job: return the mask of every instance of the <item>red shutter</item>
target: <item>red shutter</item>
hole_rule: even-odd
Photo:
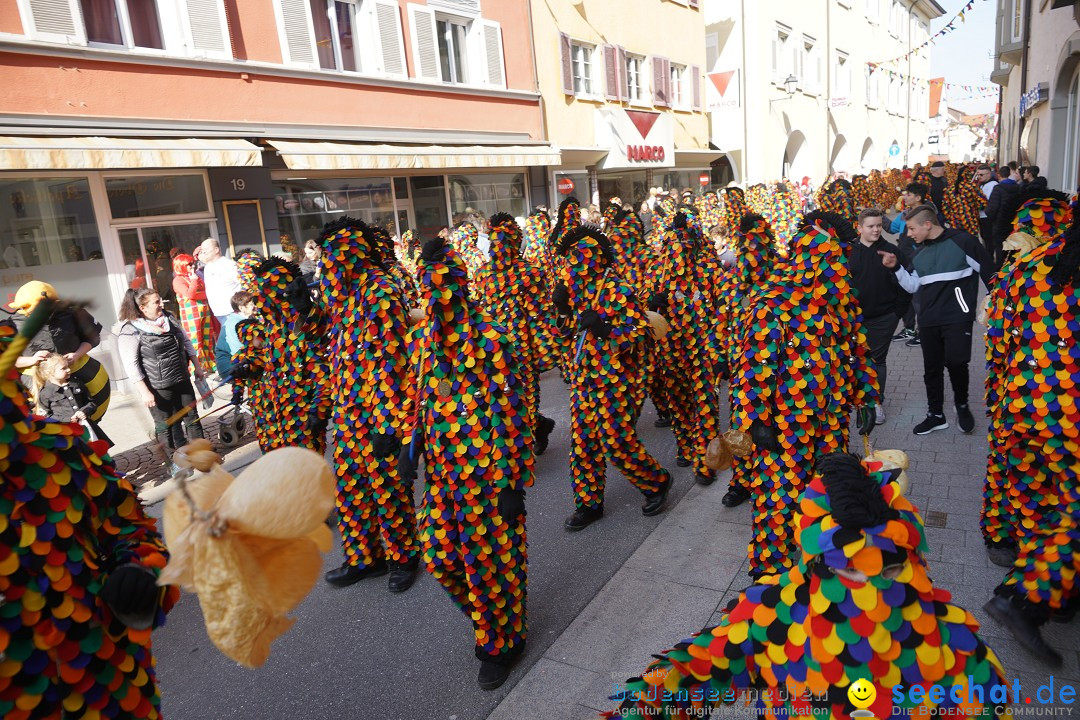
[[[626,53],[624,48],[620,46],[617,49],[617,59],[620,79],[619,86],[619,100],[624,102],[629,100],[628,78]]]
[[[618,52],[616,46],[607,44],[603,45],[603,57],[605,77],[605,98],[609,101],[619,100],[619,71],[617,65]]]
[[[568,35],[564,33],[560,33],[560,47],[562,67],[562,77],[564,94],[574,96],[573,70],[570,39]]]
[[[653,82],[653,104],[662,107],[669,107],[669,91],[668,87],[669,79],[664,58],[657,56],[653,56],[650,60]]]
[[[698,111],[702,111],[702,78],[701,67],[696,65],[691,65],[689,71],[692,81],[692,109]]]

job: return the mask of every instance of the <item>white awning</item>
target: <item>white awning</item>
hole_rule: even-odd
[[[92,137],[38,137],[4,136],[0,138],[0,170],[94,170],[124,168],[184,168],[262,165],[260,147],[240,139],[171,138],[163,139]]]
[[[712,162],[719,159],[726,154],[722,151],[707,149],[687,149],[689,150],[676,149],[674,167],[679,168],[701,169],[709,167]]]
[[[358,144],[319,142],[303,142],[271,140],[285,164],[290,170],[403,170],[420,169],[524,167],[559,165],[561,161],[560,152],[547,146],[419,146]]]

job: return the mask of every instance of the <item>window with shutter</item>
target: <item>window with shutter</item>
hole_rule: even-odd
[[[29,36],[37,40],[83,45],[87,43],[78,0],[28,0],[19,4],[22,11],[22,23]]]
[[[411,34],[414,53],[414,73],[416,77],[425,80],[437,81],[441,79],[438,42],[437,43],[435,13],[425,7],[409,3],[408,8],[410,16]]]
[[[279,23],[279,31],[284,51],[283,56],[287,64],[299,65],[307,67],[317,67],[312,21],[307,0],[278,0],[276,4]]]
[[[484,76],[488,85],[501,88],[506,87],[501,27],[499,23],[487,20],[477,21],[481,37],[485,70]]]
[[[701,67],[696,65],[691,65],[690,71],[692,86],[692,110],[699,111],[703,110],[702,95],[702,76]]]
[[[572,44],[569,36],[564,33],[560,33],[560,53],[562,69],[563,94],[571,96],[575,94],[574,87],[573,65],[572,52]]]
[[[223,0],[185,0],[185,17],[188,29],[192,54],[222,59],[232,59],[232,54]]]
[[[375,19],[380,48],[381,69],[386,75],[404,76],[406,72],[401,21],[399,7],[396,1],[390,0],[375,0]]]

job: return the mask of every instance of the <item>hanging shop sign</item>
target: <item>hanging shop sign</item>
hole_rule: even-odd
[[[674,128],[670,113],[604,108],[596,110],[596,144],[608,148],[608,154],[598,165],[598,169],[620,169],[652,167],[672,167],[674,163]]]
[[[1020,101],[1020,115],[1023,117],[1028,117],[1034,109],[1048,100],[1049,96],[1049,88],[1047,83],[1043,82],[1036,85],[1021,96]]]

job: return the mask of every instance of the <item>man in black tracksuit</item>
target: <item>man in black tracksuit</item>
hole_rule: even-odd
[[[887,355],[898,320],[898,311],[902,314],[910,299],[907,293],[901,288],[894,272],[884,267],[878,252],[882,251],[899,256],[901,264],[907,265],[908,258],[898,247],[881,238],[884,213],[876,208],[867,208],[860,213],[858,220],[859,242],[851,244],[848,265],[863,317],[863,325],[870,353],[878,377],[880,401],[875,408],[875,424],[882,424],[885,420],[884,404],[887,368]]]
[[[976,238],[957,228],[944,229],[938,220],[936,207],[923,204],[905,213],[908,231],[920,248],[913,260],[910,272],[903,267],[895,254],[879,251],[884,267],[893,269],[901,287],[916,295],[928,406],[928,416],[914,428],[914,434],[923,435],[949,427],[944,414],[944,368],[948,369],[953,390],[959,427],[965,434],[974,430],[974,418],[968,405],[968,365],[971,353],[972,331],[978,300],[978,284],[980,277],[987,288],[993,276],[990,257]]]
[[[1012,227],[1018,205],[1017,201],[1020,193],[1020,185],[1010,178],[1010,166],[1003,166],[999,172],[1000,181],[993,189],[988,199],[985,213],[990,222],[992,243],[994,251],[993,260],[993,268],[995,272],[1002,266],[1004,255],[1003,245],[1004,241],[1012,231]]]

